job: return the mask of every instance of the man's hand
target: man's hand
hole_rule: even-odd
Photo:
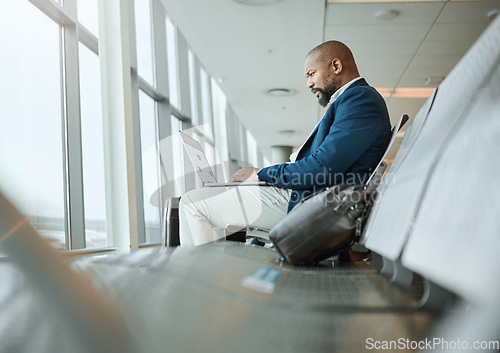
[[[244,168],[239,170],[230,178],[229,182],[258,182],[257,173],[258,173],[260,169],[252,167],[246,167]]]

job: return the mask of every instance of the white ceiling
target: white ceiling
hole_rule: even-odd
[[[269,157],[271,145],[300,146],[324,112],[306,86],[303,64],[306,53],[322,41],[333,39],[343,41],[351,48],[358,64],[360,73],[372,85],[379,88],[426,87],[425,77],[445,77],[490,22],[485,15],[489,10],[500,9],[500,1],[445,1],[357,3],[353,2],[327,2],[323,0],[278,0],[275,4],[256,6],[240,4],[234,0],[162,0],[167,11],[210,74],[217,79],[228,100],[243,123],[253,134],[264,153]],[[393,124],[404,113],[414,116],[426,99],[421,98],[391,98],[386,99]],[[271,97],[264,94],[270,88],[289,88],[297,92],[292,97]],[[395,10],[399,13],[396,18],[386,21],[377,20],[373,14],[382,9]],[[296,130],[294,134],[282,134],[281,130]]]

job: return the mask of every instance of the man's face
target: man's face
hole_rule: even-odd
[[[325,60],[321,60],[321,55],[318,53],[312,53],[306,58],[305,65],[305,74],[307,78],[307,86],[318,99],[318,103],[323,107],[327,105],[331,97],[337,90],[339,88],[334,70],[331,61]]]

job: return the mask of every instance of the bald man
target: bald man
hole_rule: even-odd
[[[243,182],[268,181],[277,187],[244,186],[229,188],[224,192],[207,189],[200,189],[189,192],[181,198],[180,211],[180,225],[181,245],[196,245],[215,240],[224,236],[222,230],[229,224],[270,229],[304,198],[327,187],[342,183],[353,185],[364,183],[383,155],[390,140],[391,126],[385,102],[378,92],[360,77],[352,52],[345,44],[337,41],[328,41],[317,46],[307,54],[305,62],[305,75],[307,79],[307,86],[318,99],[318,103],[324,107],[329,106],[325,114],[295,156],[291,157],[291,163],[278,164],[261,169],[249,167],[240,170],[230,178],[230,182]]]

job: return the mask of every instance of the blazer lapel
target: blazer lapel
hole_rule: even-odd
[[[323,120],[324,119],[321,119],[316,126],[309,136],[305,142],[299,149],[297,156],[297,160],[299,160],[301,156],[301,154],[304,150],[305,147],[311,144],[317,132],[319,127]]]

